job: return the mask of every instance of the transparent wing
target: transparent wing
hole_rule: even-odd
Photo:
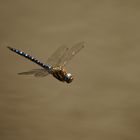
[[[63,65],[63,66],[67,64],[83,47],[84,49],[85,43],[86,42],[81,42],[76,44],[72,47],[73,48],[68,49],[63,55],[59,61],[59,65]]]
[[[68,46],[67,48],[64,44],[63,46],[60,46],[48,59],[46,63],[47,64],[54,66],[59,64],[64,54],[68,51]]]
[[[34,69],[29,71],[18,73],[20,75],[34,75],[36,77],[43,77],[48,75],[49,74],[47,70],[43,69]]]

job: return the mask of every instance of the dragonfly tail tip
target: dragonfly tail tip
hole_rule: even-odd
[[[7,46],[7,48],[11,50],[12,48],[13,47]]]

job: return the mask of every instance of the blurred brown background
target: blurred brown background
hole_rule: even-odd
[[[0,140],[139,140],[140,138],[140,58],[140,4],[139,0],[105,0],[74,0],[37,0],[0,0],[0,90]],[[86,41],[87,45],[70,63],[67,68],[72,73],[75,75],[75,81],[70,85],[62,83],[50,76],[43,78],[35,78],[31,76],[20,76],[16,73],[36,68],[38,68],[38,66],[27,60],[9,51],[6,47],[8,45],[24,51],[36,57],[45,62],[48,56],[57,49],[57,47],[63,44],[70,46],[81,41]]]

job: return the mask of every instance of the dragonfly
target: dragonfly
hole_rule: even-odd
[[[19,73],[17,74],[22,75],[32,75],[36,77],[44,77],[51,74],[54,77],[60,81],[68,83],[70,83],[74,80],[73,75],[66,70],[66,66],[71,59],[83,48],[85,47],[85,42],[80,42],[78,43],[77,43],[73,46],[70,48],[64,45],[61,46],[57,48],[57,50],[47,59],[46,63],[43,63],[34,57],[28,54],[17,49],[13,48],[9,46],[7,46],[7,48],[14,52],[39,65],[42,68],[36,69],[34,69],[27,71]]]

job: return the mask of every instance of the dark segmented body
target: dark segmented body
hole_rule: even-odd
[[[37,59],[34,57],[33,57],[30,55],[21,51],[14,48],[8,46],[9,49],[14,52],[30,60],[35,63],[48,70],[49,72],[51,68],[51,66],[47,65],[45,65],[45,64],[41,62]]]

